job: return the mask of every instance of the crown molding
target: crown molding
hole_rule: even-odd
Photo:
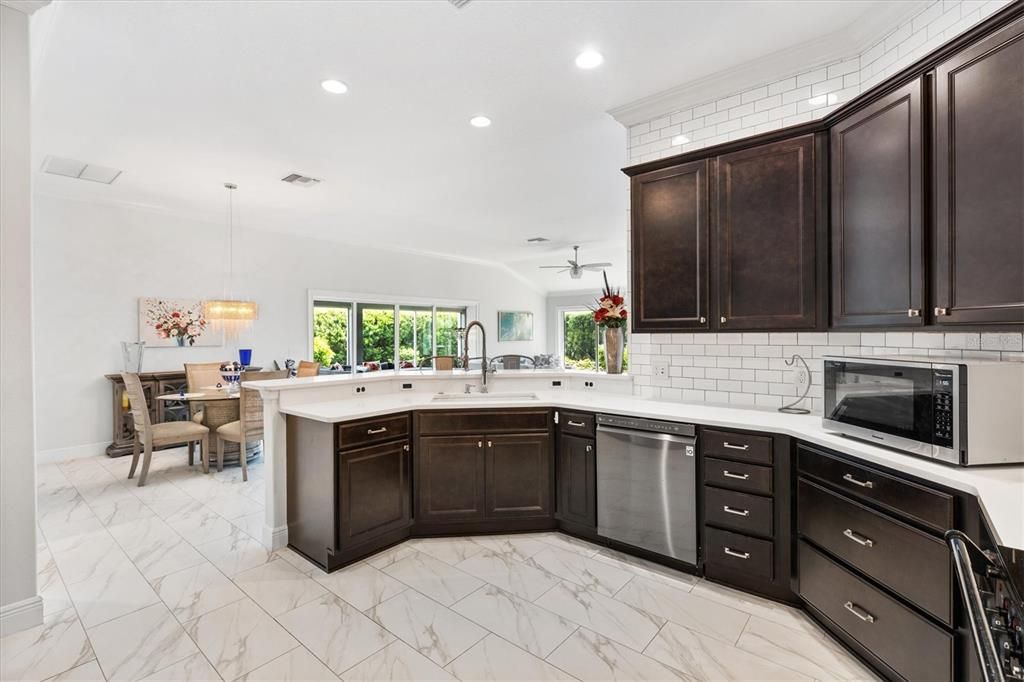
[[[52,0],[0,0],[0,5],[19,11],[29,16],[36,11],[49,4]]]
[[[893,2],[842,29],[827,35],[709,75],[613,108],[607,111],[616,121],[628,127],[674,111],[685,109],[842,60],[857,57],[897,28],[932,4],[932,0],[908,0],[904,2]]]

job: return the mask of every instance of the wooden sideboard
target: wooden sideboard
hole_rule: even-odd
[[[189,405],[183,401],[156,401],[156,396],[169,393],[177,393],[186,389],[185,371],[144,372],[139,375],[149,408],[151,423],[159,423],[185,420],[189,418]],[[112,396],[111,408],[112,422],[112,442],[106,449],[106,455],[113,457],[130,455],[133,449],[134,425],[125,392],[125,387],[120,374],[108,374],[104,377],[111,382]]]

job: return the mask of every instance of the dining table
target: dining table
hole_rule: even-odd
[[[169,393],[156,396],[156,400],[185,403],[196,408],[189,410],[190,414],[200,408],[203,414],[202,423],[210,429],[210,445],[211,451],[209,461],[214,465],[216,454],[216,431],[221,426],[239,419],[239,390],[230,390],[222,386],[202,387],[200,392],[187,392]],[[240,449],[239,444],[229,441],[224,442],[224,464],[238,464]],[[262,442],[254,441],[246,444],[246,453],[247,461],[251,461],[262,453]]]

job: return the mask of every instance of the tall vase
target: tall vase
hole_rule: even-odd
[[[605,327],[605,348],[606,370],[607,374],[622,374],[623,347],[623,331],[621,327]]]

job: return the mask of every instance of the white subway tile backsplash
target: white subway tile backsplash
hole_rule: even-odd
[[[1015,351],[1019,352],[1024,350],[1024,340],[1021,333],[981,333],[981,349],[987,351]]]
[[[768,96],[779,94],[786,91],[791,90],[797,87],[796,78],[794,77],[790,77],[768,85]]]

